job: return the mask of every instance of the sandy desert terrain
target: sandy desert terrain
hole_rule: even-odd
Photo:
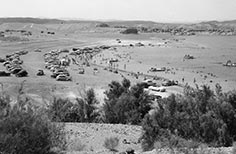
[[[25,81],[24,88],[25,92],[37,103],[41,105],[46,102],[54,95],[73,100],[81,94],[81,91],[90,87],[94,88],[100,102],[102,103],[104,99],[104,91],[108,89],[108,85],[112,80],[121,81],[124,77],[129,79],[133,84],[157,77],[156,83],[161,85],[165,79],[177,81],[179,85],[166,87],[166,93],[167,97],[171,93],[182,93],[183,87],[186,83],[192,86],[206,84],[214,88],[216,83],[220,84],[225,92],[236,89],[236,67],[222,66],[229,60],[236,63],[236,36],[203,35],[185,36],[179,36],[170,34],[148,33],[144,33],[124,35],[120,33],[120,29],[96,27],[95,23],[38,24],[28,23],[4,23],[0,25],[0,31],[4,31],[5,38],[0,40],[0,57],[4,57],[17,51],[28,51],[28,54],[20,56],[23,61],[22,67],[28,72],[28,76],[19,78],[12,75],[8,77],[0,77],[0,81],[3,85],[4,90],[9,92],[13,96],[17,96],[19,84]],[[103,146],[104,138],[112,136],[117,136],[121,142],[126,138],[131,144],[124,144],[120,143],[118,150],[123,151],[129,147],[133,148],[137,153],[141,153],[141,147],[138,138],[142,132],[141,127],[137,126],[121,125],[89,124],[71,124],[67,123],[66,128],[70,141],[79,140],[86,144],[84,153],[109,153]],[[97,53],[89,60],[90,66],[83,66],[85,73],[79,75],[79,65],[71,63],[67,68],[73,81],[57,81],[49,76],[53,73],[45,68],[45,64],[44,55],[53,50],[69,49],[69,53],[64,53],[60,56],[68,56],[70,59],[78,57],[69,54],[73,48],[97,47],[105,45],[111,47],[108,49],[103,49]],[[33,35],[24,35],[18,32],[5,30],[23,30],[30,31]],[[45,76],[37,76],[38,69],[44,70]],[[150,71],[151,68],[165,68],[165,70],[157,71]],[[0,70],[6,71],[6,68],[0,63]],[[108,61],[112,59],[116,61],[111,66]],[[193,58],[184,58],[186,55],[193,56]],[[109,71],[109,67],[118,72]],[[34,52],[39,48],[42,52]],[[54,34],[48,34],[48,32],[54,32]]]

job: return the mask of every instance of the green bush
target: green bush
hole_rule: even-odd
[[[30,102],[23,102],[23,100],[19,101],[11,108],[10,105],[9,96],[3,96],[6,94],[1,94],[0,99],[1,112],[5,110],[7,114],[2,114],[0,117],[0,153],[7,154],[30,154],[34,153],[41,154],[47,154],[52,153],[52,149],[56,147],[62,149],[64,148],[65,142],[63,133],[62,128],[63,130],[63,125],[59,126],[50,122],[43,110],[36,109]]]
[[[120,33],[124,34],[138,34],[138,29],[136,28],[128,28]]]
[[[51,120],[55,122],[68,122],[72,119],[76,121],[77,121],[77,114],[72,114],[76,112],[77,112],[76,108],[73,108],[74,104],[67,99],[55,98],[54,98],[52,103],[49,108],[48,113]]]
[[[79,99],[77,98],[75,103],[73,103],[67,99],[55,98],[54,99],[52,103],[49,107],[48,114],[52,121],[59,122],[95,122],[98,115],[96,106],[98,103],[97,98],[96,100],[95,94],[93,89],[90,89],[86,91],[85,94],[82,99]]]
[[[143,150],[152,149],[155,142],[160,141],[161,138],[165,138],[170,142],[174,139],[170,137],[174,135],[186,140],[191,140],[195,142],[201,143],[205,143],[211,146],[231,146],[235,139],[236,119],[236,114],[234,106],[235,98],[235,92],[224,93],[221,91],[221,87],[218,84],[216,87],[216,92],[212,91],[209,87],[203,86],[200,90],[199,86],[195,89],[188,87],[190,86],[185,87],[184,91],[184,95],[173,95],[168,98],[164,99],[160,99],[158,102],[158,107],[149,115],[147,115],[143,121],[143,128],[144,132],[142,137]]]
[[[143,89],[145,88],[140,84],[137,84],[131,87],[130,86],[130,81],[126,79],[124,79],[121,84],[119,82],[113,81],[109,84],[110,89],[106,92],[107,99],[105,99],[105,104],[103,105],[103,109],[105,116],[105,122],[110,123],[135,124],[140,124],[145,115],[149,112],[151,103],[152,103],[151,98]]]

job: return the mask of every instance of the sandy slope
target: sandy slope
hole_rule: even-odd
[[[129,147],[134,149],[137,151],[141,151],[141,147],[139,142],[138,141],[139,138],[142,132],[140,126],[123,125],[119,124],[118,125],[108,124],[98,124],[90,123],[92,124],[80,123],[73,124],[71,123],[66,123],[66,132],[68,136],[68,142],[72,141],[72,146],[71,144],[68,150],[67,150],[69,154],[76,153],[111,153],[110,151],[103,146],[105,139],[111,137],[117,137],[119,140],[119,145],[116,149],[121,152],[126,150]],[[80,144],[84,144],[85,145],[84,149],[80,152],[75,150],[78,150],[79,144],[75,144],[81,142]],[[123,140],[125,140],[130,143],[128,144],[124,144]]]
[[[135,150],[135,154],[171,154],[171,151],[168,149],[159,149],[158,152],[155,149],[151,151],[143,152],[141,146],[140,142],[138,141],[142,133],[142,128],[139,126],[126,125],[116,124],[101,124],[89,123],[91,124],[85,123],[66,123],[66,128],[67,140],[70,144],[66,152],[68,154],[110,154],[114,153],[110,151],[103,146],[105,139],[111,137],[117,137],[119,140],[119,145],[117,148],[117,153],[126,151],[129,147]],[[232,146],[227,148],[210,148],[198,149],[198,154],[207,153],[214,154],[212,153],[232,154]],[[124,138],[125,140],[130,144],[124,144]],[[181,152],[177,152],[178,154],[182,154]]]

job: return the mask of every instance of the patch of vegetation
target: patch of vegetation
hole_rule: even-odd
[[[120,33],[124,34],[138,34],[138,29],[136,28],[128,28]]]
[[[152,96],[149,96],[144,90],[144,85],[139,83],[132,86],[128,79],[124,79],[121,83],[113,81],[108,85],[110,89],[105,92],[106,96],[105,102],[102,107],[102,111],[98,111],[97,105],[98,103],[93,88],[85,91],[81,99],[77,99],[74,103],[66,99],[55,98],[47,110],[35,107],[23,92],[23,81],[18,91],[19,95],[14,106],[11,102],[10,96],[3,92],[0,93],[0,153],[6,154],[10,153],[15,154],[21,154],[36,153],[43,154],[52,153],[54,148],[65,149],[66,144],[63,132],[63,125],[50,122],[97,122],[100,117],[105,123],[137,124],[138,125],[142,124],[143,132],[141,139],[142,147],[144,151],[156,148],[157,151],[164,148],[170,149],[171,151],[183,153],[201,153],[201,146],[204,145],[212,147],[231,146],[236,139],[236,91],[232,91],[224,93],[218,83],[214,92],[207,86],[192,88],[189,86],[185,86],[183,95],[172,95],[167,98],[157,100],[157,107],[151,109],[152,100]],[[106,138],[103,146],[114,152],[119,144],[119,139],[116,137]],[[78,140],[68,145],[69,149],[76,151],[81,151],[86,147]],[[233,151],[235,151],[235,145],[233,145]],[[101,112],[105,115],[99,114]]]
[[[4,37],[0,37],[0,41],[4,41],[13,42],[20,42],[23,41],[21,42],[25,41],[29,41],[29,39],[27,38],[15,36],[6,36]]]
[[[54,99],[48,110],[49,116],[50,117],[52,121],[59,122],[95,122],[97,117],[98,117],[97,107],[96,106],[98,103],[97,99],[96,99],[94,90],[92,89],[90,89],[86,91],[85,94],[82,99],[80,99],[78,98],[75,103],[73,103],[67,99],[55,98]]]
[[[216,84],[216,88],[215,92],[207,86],[202,86],[202,88],[197,87],[196,89],[186,86],[184,90],[184,95],[173,95],[165,99],[161,99],[157,102],[158,106],[151,114],[147,115],[143,121],[143,125],[142,125],[144,132],[142,136],[142,145],[144,150],[148,150],[153,148],[155,142],[163,142],[162,139],[166,140],[170,143],[175,142],[175,138],[173,136],[177,137],[182,140],[183,139],[187,141],[191,140],[196,143],[205,143],[211,146],[217,147],[218,146],[231,146],[236,136],[236,114],[235,110],[236,96],[236,92],[232,91],[227,93],[223,93],[220,86]],[[178,147],[179,144],[172,146]]]
[[[69,151],[83,151],[85,149],[86,145],[81,142],[82,141],[78,139],[74,139],[74,141],[73,139],[69,145],[68,143],[68,147]]]
[[[56,148],[62,150],[65,148],[65,140],[63,132],[64,125],[57,125],[50,122],[46,115],[44,110],[37,108],[30,103],[29,99],[25,98],[24,100],[24,93],[19,89],[19,95],[16,103],[13,105],[9,98],[11,97],[3,92],[0,95],[0,113],[4,113],[0,115],[0,153],[7,154],[30,154],[34,153],[41,154],[47,154],[54,153],[52,150]]]
[[[148,113],[151,108],[151,102],[152,104],[151,98],[144,90],[144,88],[142,84],[137,84],[131,87],[130,85],[130,81],[128,79],[124,79],[121,83],[114,81],[112,81],[109,85],[110,88],[106,93],[107,98],[103,107],[104,115],[104,121],[107,123],[112,123],[133,124],[140,124],[145,115]]]
[[[97,24],[96,27],[102,27],[102,28],[106,27],[110,27],[108,24],[104,23],[99,23],[101,24]]]
[[[111,151],[117,151],[116,148],[118,147],[119,143],[119,139],[116,137],[109,137],[111,138],[106,138],[104,142],[104,147],[110,150]]]

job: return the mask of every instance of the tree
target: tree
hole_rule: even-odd
[[[84,111],[85,119],[86,122],[94,122],[96,118],[98,115],[97,111],[96,113],[97,108],[96,105],[99,104],[99,103],[96,98],[95,94],[94,89],[89,89],[88,91],[87,89],[84,99],[79,102],[78,102],[80,106]]]
[[[7,108],[10,106],[5,104],[5,106],[9,112],[6,114],[0,116],[0,153],[7,154],[7,153],[14,154],[30,154],[34,153],[41,154],[47,154],[52,153],[52,149],[55,147],[59,147],[63,149],[65,144],[65,139],[62,130],[64,126],[62,124],[61,126],[54,124],[48,119],[47,115],[43,109],[39,109],[29,103],[31,102],[23,102],[23,100],[19,101],[11,108]],[[11,102],[6,99],[1,99],[6,97],[1,95],[0,100],[1,106],[3,102],[9,104]],[[18,97],[21,98],[23,97]],[[30,99],[25,99],[28,100]]]
[[[103,108],[105,115],[105,121],[111,123],[136,124],[140,124],[145,115],[149,112],[152,101],[151,102],[151,97],[145,92],[144,92],[142,84],[137,84],[133,86],[130,89],[130,82],[128,79],[124,79],[121,84],[118,82],[113,81],[109,85],[110,89],[106,92],[107,98],[103,107]]]
[[[83,98],[77,98],[75,103],[73,103],[67,99],[55,98],[54,99],[52,103],[49,107],[49,109],[48,113],[52,121],[61,122],[95,122],[96,120],[97,115],[98,117],[97,106],[95,106],[99,103],[96,98],[95,93],[93,89],[88,89],[90,90],[85,91]]]
[[[155,108],[151,115],[149,115],[144,119],[142,127],[143,127],[144,133],[142,136],[144,149],[153,147],[153,144],[163,138],[163,134],[168,134],[164,137],[171,142],[172,136],[176,136],[185,140],[191,140],[195,142],[199,142],[208,144],[212,146],[230,146],[235,139],[236,119],[236,111],[233,105],[236,99],[235,94],[231,92],[227,93],[223,93],[219,85],[217,85],[216,93],[207,86],[202,86],[202,88],[196,87],[196,89],[186,86],[184,89],[184,95],[172,95],[167,98],[161,99],[157,102],[159,106]]]

